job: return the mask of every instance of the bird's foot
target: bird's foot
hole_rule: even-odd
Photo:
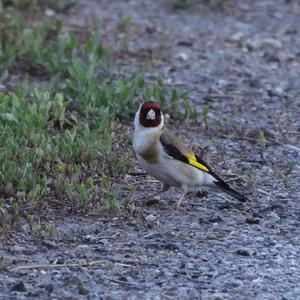
[[[182,207],[180,204],[181,203],[176,203],[175,208],[177,212],[186,212],[186,208]]]
[[[187,211],[186,208],[179,206],[181,207],[175,207],[176,211],[179,213],[183,213]]]
[[[166,201],[156,198],[148,198],[143,201],[143,206],[149,206],[158,205],[163,207],[167,207],[168,205]]]
[[[200,198],[202,198],[207,197],[208,193],[208,192],[203,190],[199,190],[198,192],[197,190],[196,196]]]

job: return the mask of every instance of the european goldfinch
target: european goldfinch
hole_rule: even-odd
[[[153,101],[148,101],[141,105],[135,115],[134,126],[133,148],[139,163],[147,173],[154,177],[163,183],[162,189],[149,197],[158,195],[166,191],[172,186],[180,188],[182,192],[176,203],[176,209],[180,210],[180,205],[185,196],[189,191],[206,186],[217,188],[232,196],[240,201],[244,201],[248,199],[238,192],[234,190],[215,173],[200,157],[196,155],[186,147],[182,143],[178,138],[173,135],[164,128],[164,116],[161,111],[159,104]]]

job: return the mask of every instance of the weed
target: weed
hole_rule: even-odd
[[[57,232],[55,227],[52,225],[48,223],[44,224],[41,224],[38,222],[31,224],[31,229],[32,233],[33,233],[40,236],[44,236],[46,235],[50,237],[54,237],[57,236]]]
[[[140,99],[144,100],[153,98],[159,101],[165,106],[174,106],[183,93],[175,91],[168,93],[161,77],[153,85],[146,85],[143,73],[139,72],[126,76],[115,72],[116,68],[111,63],[109,51],[102,44],[97,24],[90,29],[85,42],[79,42],[79,37],[72,33],[61,33],[62,22],[55,19],[41,21],[26,18],[26,13],[34,10],[37,17],[47,2],[29,0],[25,2],[12,1],[12,9],[0,11],[0,62],[1,82],[6,88],[4,92],[0,92],[0,137],[2,142],[0,148],[0,225],[7,222],[12,223],[19,218],[20,214],[37,207],[44,200],[51,206],[51,199],[57,199],[61,203],[76,210],[86,209],[99,201],[101,206],[108,210],[117,210],[120,205],[115,182],[128,171],[131,165],[128,151],[124,145],[119,145],[117,153],[114,149],[118,141],[115,122],[132,116]],[[52,8],[61,9],[76,2],[72,0],[60,1],[53,0],[48,3]],[[129,26],[132,20],[128,18],[123,21],[123,27]],[[12,82],[11,77],[17,72],[19,80]],[[23,12],[17,11],[22,6]]]
[[[4,256],[0,256],[0,267],[3,266],[5,261]]]
[[[257,181],[256,174],[255,172],[253,172],[249,173],[247,176],[243,177],[245,178],[243,179],[246,185],[246,187],[250,189],[250,188],[254,188],[254,185],[255,187]]]
[[[133,21],[133,16],[129,15],[124,17],[120,20],[120,21],[118,25],[118,27],[122,30],[126,30],[132,25]]]
[[[115,276],[119,274],[119,271],[116,265],[111,265],[107,272],[109,276]]]
[[[110,177],[104,174],[103,174],[101,178],[102,184],[103,194],[103,196],[102,200],[100,204],[103,209],[109,211],[114,211],[119,210],[120,206],[120,203],[118,199],[118,193],[117,189],[113,187]]]
[[[203,106],[202,116],[203,116],[204,129],[207,131],[208,129],[208,121],[209,107],[207,106]]]
[[[284,132],[284,128],[283,113],[281,111],[277,111],[279,112],[276,112],[274,117],[275,119],[275,124],[277,129],[280,134],[283,134]]]
[[[282,173],[280,173],[280,176],[283,181],[285,187],[288,188],[290,187],[291,175],[291,174],[293,171],[298,165],[295,161],[290,161],[282,166]]]
[[[277,112],[276,112],[274,116],[275,118],[275,123],[278,128],[280,128],[281,121],[282,117],[282,113],[283,112],[279,111]]]
[[[182,104],[185,111],[184,116],[184,118],[188,118],[196,120],[198,115],[196,108],[192,107],[188,99],[186,98],[185,97]]]
[[[265,134],[263,130],[259,130],[258,134],[257,139],[263,151],[266,147],[266,141]]]

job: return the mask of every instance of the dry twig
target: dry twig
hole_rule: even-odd
[[[85,264],[76,263],[56,264],[38,264],[24,265],[13,268],[11,271],[14,272],[21,270],[28,269],[43,269],[54,268],[52,269],[59,268],[88,268],[103,267],[107,265],[107,262],[101,261],[102,260],[98,260],[96,261],[92,261]],[[132,267],[132,265],[130,265],[122,263],[114,263],[114,265],[124,267]]]

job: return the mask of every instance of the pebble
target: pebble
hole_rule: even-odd
[[[266,164],[267,162],[264,158],[262,154],[252,154],[246,161],[250,163]]]
[[[179,250],[180,248],[177,244],[169,242],[170,243],[165,243],[167,244],[163,245],[163,249],[164,248],[168,250]]]
[[[49,8],[45,10],[45,16],[50,17],[56,16],[55,15],[55,11],[51,9],[49,9]]]
[[[81,284],[79,284],[78,287],[78,291],[80,295],[85,295],[89,294],[90,291]]]
[[[250,256],[251,255],[249,251],[246,249],[239,249],[234,252],[238,255],[243,256]]]
[[[145,218],[146,221],[149,222],[153,222],[157,219],[156,218],[154,215],[150,214],[151,215],[147,215]]]
[[[253,224],[259,224],[260,223],[260,219],[256,218],[247,218],[246,220],[246,224],[247,223],[252,225]]]
[[[43,240],[42,245],[48,248],[49,249],[57,249],[58,247],[58,246],[55,242],[47,240]]]
[[[156,216],[155,216],[151,214],[150,214],[146,216],[145,219],[146,223],[149,228],[151,228],[155,226],[159,225],[159,221]]]
[[[188,60],[188,55],[186,53],[182,52],[181,52],[177,54],[176,57],[178,60],[184,62]]]
[[[36,249],[34,248],[27,248],[22,246],[16,245],[10,247],[10,252],[13,254],[18,254],[31,255],[35,253],[36,253]]]
[[[26,288],[23,282],[24,281],[21,281],[12,286],[11,291],[25,292],[26,290]]]

